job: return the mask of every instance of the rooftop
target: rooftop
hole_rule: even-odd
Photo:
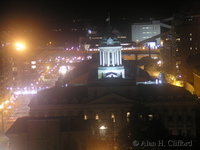
[[[99,44],[100,47],[109,46],[121,46],[120,43],[120,42],[116,35],[112,33],[108,33],[104,36],[103,37]]]

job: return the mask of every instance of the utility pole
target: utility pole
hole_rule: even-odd
[[[2,134],[4,134],[4,118],[3,111],[1,111],[1,115],[2,127]]]

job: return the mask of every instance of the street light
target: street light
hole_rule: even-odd
[[[65,66],[61,66],[59,70],[59,74],[60,73],[63,75],[65,75],[67,71],[67,67]]]
[[[25,43],[24,43],[19,42],[15,43],[16,50],[20,51],[25,49],[26,47],[25,48]]]
[[[104,125],[99,128],[100,132],[100,136],[103,137],[107,136],[106,135],[106,131],[107,127],[105,127]]]
[[[107,129],[107,127],[103,126],[102,126],[98,129],[103,130]]]

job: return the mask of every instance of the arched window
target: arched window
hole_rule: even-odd
[[[177,99],[179,101],[183,100],[182,99],[182,96],[178,96]]]
[[[158,99],[158,101],[163,101],[164,100],[163,96],[159,96]]]
[[[84,120],[87,120],[88,118],[88,116],[86,115],[84,115]]]
[[[95,120],[99,120],[99,115],[97,113],[95,116]]]
[[[112,119],[114,123],[115,121],[115,116],[113,112],[111,115],[111,119]]]
[[[143,101],[143,97],[138,97],[138,101],[142,102]]]
[[[168,96],[168,100],[171,101],[173,100],[173,97],[172,96]]]
[[[153,101],[153,97],[151,96],[149,96],[147,100],[149,101],[147,102],[152,102]]]
[[[72,101],[74,103],[78,103],[78,101],[75,97]]]

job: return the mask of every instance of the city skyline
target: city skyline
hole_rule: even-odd
[[[199,5],[194,6],[192,2],[175,3],[168,1],[164,3],[148,2],[105,2],[101,1],[89,2],[66,2],[53,1],[42,1],[6,1],[2,6],[0,24],[0,113],[0,144],[6,137],[5,148],[16,150],[54,149],[83,150],[88,149],[93,150],[128,150],[137,148],[151,149],[139,143],[145,140],[159,140],[163,137],[171,139],[172,137],[180,141],[184,139],[189,139],[193,142],[192,149],[199,145],[200,137],[199,103],[200,95],[200,64],[199,60],[200,52],[200,37],[198,31],[200,31],[200,16],[196,9]],[[161,149],[156,144],[152,149]]]

